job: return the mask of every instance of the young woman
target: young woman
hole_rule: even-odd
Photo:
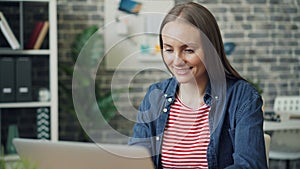
[[[209,11],[199,4],[191,2],[174,6],[163,20],[160,32],[160,43],[163,60],[173,77],[150,86],[140,106],[137,121],[134,127],[134,133],[129,142],[130,145],[139,145],[147,147],[151,153],[156,168],[241,168],[247,168],[260,169],[267,168],[264,140],[263,126],[262,99],[256,90],[235,71],[226,58],[219,28],[215,19]]]

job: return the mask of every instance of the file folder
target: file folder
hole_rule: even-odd
[[[21,57],[16,59],[16,100],[19,101],[32,101],[32,80],[31,73],[32,75],[31,66],[31,61],[29,57]]]
[[[15,62],[13,58],[9,57],[1,57],[0,60],[0,102],[14,102],[15,100]]]

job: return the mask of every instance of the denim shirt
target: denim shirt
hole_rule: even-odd
[[[208,146],[207,153],[208,168],[213,169],[219,169],[228,168],[226,169],[240,168],[245,169],[249,168],[256,169],[266,169],[267,165],[264,140],[263,123],[262,101],[261,97],[255,89],[247,82],[243,80],[231,80],[227,79],[226,88],[226,97],[223,112],[218,112],[218,120],[212,116],[209,116],[210,136],[210,142]],[[154,164],[158,169],[162,168],[161,161],[161,151],[164,131],[168,118],[171,104],[175,101],[176,93],[178,86],[177,80],[173,77],[150,86],[140,106],[137,117],[137,121],[133,129],[133,137],[130,138],[129,145],[139,145],[148,148],[152,155],[152,159]],[[209,83],[204,96],[204,102],[209,105],[212,105],[213,96],[210,95],[210,85]]]

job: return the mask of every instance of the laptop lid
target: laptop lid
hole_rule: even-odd
[[[150,158],[148,150],[142,147],[138,146],[133,146],[114,144],[98,144],[92,143],[74,142],[60,141],[56,142],[43,140],[16,138],[13,142],[20,157],[22,159],[29,162],[33,165],[36,165],[37,169],[118,169],[122,168],[135,169],[153,169],[154,167],[151,158]]]

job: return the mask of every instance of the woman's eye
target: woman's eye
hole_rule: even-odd
[[[174,51],[171,49],[164,49],[164,52],[171,53]]]
[[[190,49],[185,49],[184,51],[189,54],[195,53],[194,52],[194,50]]]

